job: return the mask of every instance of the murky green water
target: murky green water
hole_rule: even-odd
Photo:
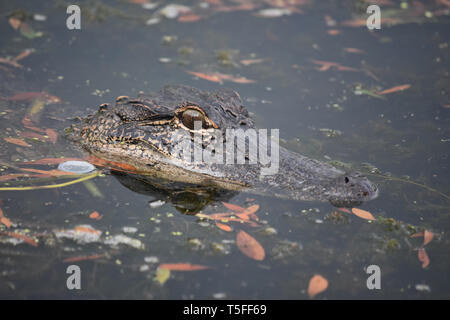
[[[382,17],[388,18],[380,30],[369,31],[365,26],[353,27],[344,22],[367,18],[365,1],[222,1],[181,1],[192,11],[171,19],[161,16],[157,23],[149,25],[166,4],[161,3],[154,9],[146,9],[132,1],[81,1],[81,30],[67,30],[66,1],[1,1],[0,57],[7,61],[0,62],[0,97],[0,111],[2,176],[20,172],[17,168],[56,169],[57,165],[27,165],[20,162],[45,158],[85,156],[64,138],[63,133],[71,118],[92,113],[102,103],[113,103],[116,97],[154,91],[166,84],[185,84],[209,91],[227,87],[237,90],[260,128],[279,128],[285,146],[307,156],[360,170],[380,187],[380,197],[360,207],[374,214],[376,221],[371,222],[337,210],[327,203],[285,201],[239,193],[226,201],[241,206],[260,205],[257,215],[262,222],[257,228],[234,222],[232,232],[221,231],[213,222],[202,221],[193,215],[182,215],[171,201],[155,208],[149,204],[156,200],[168,201],[163,193],[141,194],[128,189],[113,175],[107,173],[83,183],[46,190],[20,191],[0,191],[1,209],[12,225],[0,225],[0,298],[48,298],[263,299],[307,299],[308,280],[317,273],[328,279],[329,288],[315,298],[334,299],[438,299],[450,297],[448,240],[450,206],[449,163],[450,144],[449,11],[445,1],[397,1],[381,6]],[[261,243],[266,253],[264,261],[255,261],[244,255],[236,246],[236,233],[243,229]],[[155,279],[159,264],[183,262],[208,266],[204,271],[173,271],[163,285]],[[62,230],[72,230],[82,224],[102,232],[97,242],[80,243],[61,235]],[[32,139],[23,132],[49,135],[23,126],[22,118],[35,110],[34,126],[42,129],[53,128],[59,135],[55,144],[45,137]],[[1,182],[1,187],[51,184],[71,181],[63,178],[19,178]],[[220,84],[193,76],[189,71],[207,74],[218,73],[256,81],[252,83],[225,82]],[[381,290],[367,290],[365,267],[375,264],[381,268]],[[417,257],[424,238],[409,236],[425,229],[435,235],[425,248],[430,264],[424,268]],[[81,267],[81,290],[68,290],[66,269],[71,263]],[[40,102],[29,95],[14,97],[18,92],[45,92],[61,99],[61,103]],[[210,202],[201,211],[206,214],[226,211],[221,202]],[[277,7],[280,17],[260,17],[258,11]],[[9,137],[24,139],[31,147],[18,146],[3,139]],[[8,21],[12,16],[29,28],[14,30]],[[375,94],[400,85],[410,85],[406,89],[380,95]],[[90,256],[91,260],[64,262],[66,258]],[[15,61],[15,57],[27,49],[34,51],[26,57]],[[93,210],[102,215],[100,220],[89,218]],[[113,245],[107,239],[122,239],[123,244]],[[27,235],[26,241],[17,238],[18,234]],[[339,63],[340,68],[323,62]],[[113,238],[121,234],[130,238]]]

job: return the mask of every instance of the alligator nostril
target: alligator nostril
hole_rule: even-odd
[[[349,178],[347,177],[346,176],[344,180],[346,184],[347,183],[349,182]]]
[[[366,192],[363,192],[364,197],[365,196],[368,196],[369,193],[365,191]]]

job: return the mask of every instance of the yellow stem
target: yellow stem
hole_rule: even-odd
[[[67,182],[59,184],[47,185],[37,186],[17,187],[0,187],[0,191],[21,191],[30,190],[47,189],[58,188],[68,186],[74,184],[91,179],[101,174],[97,171],[89,175]]]

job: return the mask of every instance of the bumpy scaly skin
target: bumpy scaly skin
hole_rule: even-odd
[[[308,158],[281,147],[279,149],[279,169],[276,174],[261,176],[261,164],[221,164],[205,162],[189,162],[173,156],[178,145],[174,137],[175,130],[183,130],[192,137],[194,132],[185,126],[181,118],[185,110],[194,108],[205,116],[204,127],[200,130],[203,135],[203,148],[212,147],[217,138],[213,138],[212,129],[220,130],[219,134],[226,140],[225,129],[247,129],[255,127],[237,92],[225,89],[212,93],[185,86],[166,86],[158,92],[139,96],[135,99],[124,97],[118,97],[114,106],[102,105],[97,113],[87,117],[81,125],[73,126],[70,137],[81,144],[85,149],[101,158],[131,164],[142,174],[163,179],[200,186],[208,186],[232,190],[243,190],[248,192],[296,200],[309,200],[328,201],[337,206],[351,207],[378,196],[378,190],[369,180],[357,172],[346,173],[320,161]],[[246,141],[246,155],[250,142]]]

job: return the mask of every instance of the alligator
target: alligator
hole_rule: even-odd
[[[303,201],[328,201],[335,207],[353,207],[378,197],[378,187],[357,171],[345,172],[327,163],[298,154],[276,144],[275,139],[257,139],[258,147],[264,150],[271,150],[271,157],[277,150],[277,172],[263,174],[262,169],[268,170],[271,164],[252,161],[252,148],[256,142],[250,135],[243,139],[243,144],[227,134],[231,131],[240,129],[245,133],[256,130],[255,126],[238,93],[230,89],[221,89],[215,92],[209,92],[182,85],[171,85],[151,94],[140,94],[136,99],[125,96],[119,96],[114,104],[101,104],[97,112],[86,117],[80,123],[72,125],[68,132],[69,138],[78,143],[91,154],[102,159],[126,164],[133,169],[130,174],[143,177],[151,184],[159,188],[178,190],[183,188],[237,191],[279,198]],[[217,156],[214,161],[204,161],[204,157],[195,158],[195,152],[182,154],[186,149],[203,151],[208,150],[209,154]],[[245,160],[238,162],[238,156],[228,153],[242,151]],[[229,155],[232,163],[225,161]],[[225,146],[219,147],[223,141]]]

